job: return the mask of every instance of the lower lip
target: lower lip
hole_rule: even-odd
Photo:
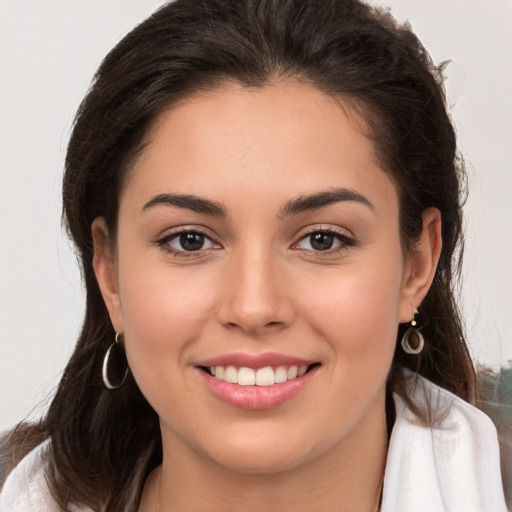
[[[230,405],[241,409],[254,410],[264,410],[276,407],[290,400],[300,393],[307,385],[311,381],[313,374],[317,372],[318,367],[314,367],[301,377],[296,378],[285,382],[268,386],[244,386],[223,381],[214,377],[199,369],[208,388],[214,395]]]

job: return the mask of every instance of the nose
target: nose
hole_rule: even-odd
[[[285,328],[293,322],[294,310],[286,277],[279,267],[278,258],[270,252],[247,250],[234,255],[226,270],[226,275],[223,284],[223,299],[218,311],[220,323],[231,329],[237,329],[251,335],[256,335]]]

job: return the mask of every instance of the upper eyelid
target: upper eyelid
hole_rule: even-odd
[[[355,237],[351,231],[345,228],[337,226],[324,224],[308,226],[297,231],[295,237],[298,241],[314,233],[321,232],[325,232],[334,234],[353,239]]]
[[[320,228],[317,226],[311,226],[311,228],[297,236],[290,249],[294,249],[301,242],[310,236],[315,233],[328,233],[338,238],[341,243],[341,247],[322,251],[313,251],[319,255],[326,255],[338,252],[344,248],[358,246],[359,244],[355,237],[351,233],[347,233],[343,228],[333,226]]]
[[[190,257],[194,255],[198,256],[206,251],[216,250],[224,248],[223,244],[219,242],[217,237],[213,236],[201,228],[189,226],[191,227],[185,227],[175,228],[172,230],[157,237],[154,243],[157,247],[162,248],[169,252],[173,253],[176,255],[186,255]],[[171,241],[186,233],[197,233],[203,236],[211,242],[216,247],[202,248],[196,251],[188,251],[179,249],[171,248]]]
[[[164,230],[161,235],[157,236],[157,240],[169,239],[180,235],[186,233],[197,233],[202,235],[220,244],[218,237],[214,234],[208,229],[204,227],[192,225],[184,225],[186,226],[181,226]]]
[[[188,258],[196,259],[204,256],[207,251],[215,250],[219,247],[202,248],[196,251],[189,251],[171,247],[171,241],[187,233],[196,233],[202,235],[207,239],[215,246],[223,246],[213,237],[200,228],[190,226],[189,228],[185,227],[175,228],[171,231],[158,237],[155,242],[155,244],[158,248],[163,250],[167,253],[169,253],[176,257],[184,258],[184,260]]]

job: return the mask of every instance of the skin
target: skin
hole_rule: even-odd
[[[163,464],[148,478],[140,510],[212,511],[217,510],[370,511],[376,505],[386,456],[385,385],[396,341],[398,322],[409,322],[432,282],[441,246],[439,211],[430,208],[423,213],[423,233],[411,254],[404,258],[399,236],[397,188],[380,167],[371,142],[362,133],[360,120],[338,101],[307,85],[282,82],[254,89],[234,85],[193,96],[158,116],[148,137],[149,142],[121,192],[117,239],[112,245],[103,218],[96,219],[92,227],[95,251],[94,267],[114,328],[122,334],[131,370],[141,390],[160,417],[163,445]],[[196,367],[199,361],[233,352],[260,354],[269,350],[321,363],[305,388],[291,400],[268,410],[242,410],[220,401],[206,387]],[[283,216],[283,206],[297,198],[335,189],[353,190],[369,202],[347,200]],[[164,203],[144,208],[156,195],[169,193],[194,195],[220,203],[227,212],[223,218]],[[177,238],[169,238],[185,227],[201,231],[208,236],[202,250],[185,253]],[[332,250],[318,251],[311,246],[310,232],[336,232]]]

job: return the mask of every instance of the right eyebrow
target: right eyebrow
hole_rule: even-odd
[[[220,203],[194,195],[182,194],[160,194],[155,196],[143,206],[142,212],[144,212],[158,205],[168,205],[191,210],[195,212],[220,217],[227,217],[227,209]]]
[[[330,190],[317,192],[307,196],[302,196],[287,202],[281,210],[279,216],[281,220],[288,216],[309,211],[323,208],[339,202],[351,201],[362,204],[368,207],[372,211],[376,210],[374,206],[365,196],[354,190],[345,188],[335,188]]]

